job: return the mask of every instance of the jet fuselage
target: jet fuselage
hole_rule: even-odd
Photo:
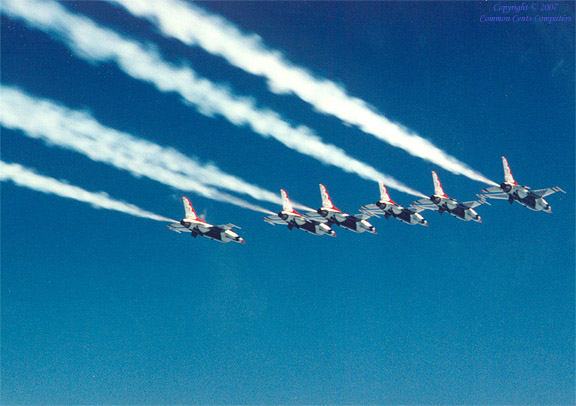
[[[235,242],[244,243],[244,240],[235,232],[230,229],[224,229],[218,226],[216,226],[197,220],[184,219],[179,223],[191,232],[191,236],[195,238],[199,235],[220,242],[225,243],[233,241]]]
[[[385,213],[385,218],[393,217],[407,224],[414,225],[421,225],[428,226],[428,222],[425,220],[421,214],[414,212],[409,209],[394,203],[388,203],[383,201],[379,201],[375,204]]]
[[[337,225],[357,233],[368,232],[373,234],[377,234],[375,227],[366,220],[364,219],[347,214],[335,209],[322,207],[316,211],[319,214],[328,221],[328,226]]]
[[[327,225],[307,218],[299,214],[295,214],[282,211],[278,213],[278,217],[287,223],[290,230],[294,228],[300,229],[314,235],[323,235],[336,236],[336,233]]]
[[[460,203],[454,199],[435,195],[431,195],[430,199],[439,209],[439,213],[447,212],[453,216],[461,220],[466,221],[470,221],[470,220],[481,223],[481,219],[477,212],[473,209],[465,206]]]
[[[548,213],[552,213],[551,207],[545,199],[531,192],[527,187],[504,182],[499,186],[509,197],[509,202],[512,203],[516,201],[528,209],[535,211],[543,211]]]

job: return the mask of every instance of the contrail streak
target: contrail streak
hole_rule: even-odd
[[[28,188],[43,193],[56,195],[67,198],[91,204],[94,208],[100,208],[122,212],[134,216],[164,222],[176,222],[176,220],[161,216],[142,209],[134,205],[113,199],[103,192],[90,192],[78,187],[63,182],[56,179],[37,174],[32,170],[24,167],[18,164],[11,164],[0,161],[0,181],[10,181],[19,186]]]
[[[245,33],[225,19],[214,15],[194,5],[178,0],[158,0],[152,1],[130,0],[108,0],[113,3],[119,3],[135,16],[146,18],[156,25],[163,34],[177,39],[189,45],[198,45],[208,52],[223,57],[231,64],[252,74],[261,76],[267,79],[270,89],[277,93],[292,93],[310,104],[320,112],[334,116],[347,123],[392,145],[403,149],[412,155],[436,164],[453,173],[464,175],[471,179],[495,185],[496,183],[440,149],[428,140],[393,122],[377,112],[364,101],[347,94],[346,90],[329,80],[316,77],[310,72],[291,63],[280,52],[269,49],[258,35]]]
[[[45,99],[34,98],[14,88],[0,85],[0,125],[6,128],[19,130],[29,137],[42,139],[50,145],[54,145],[81,153],[95,161],[106,163],[120,169],[126,170],[136,177],[146,177],[177,189],[191,191],[207,198],[234,204],[241,207],[268,214],[273,213],[268,210],[212,188],[206,184],[248,194],[257,199],[280,204],[281,200],[276,194],[256,187],[223,172],[213,165],[203,165],[179,152],[110,128],[101,124],[88,114],[83,112],[72,110]]]
[[[234,95],[226,88],[200,77],[189,67],[185,65],[175,66],[162,59],[155,47],[126,39],[115,32],[98,26],[88,18],[70,13],[59,4],[49,0],[4,0],[2,4],[3,11],[9,16],[24,20],[28,25],[44,30],[62,41],[74,51],[78,56],[93,62],[114,62],[125,72],[134,78],[151,83],[161,92],[177,92],[185,101],[195,105],[200,113],[210,116],[218,114],[237,126],[248,126],[255,132],[264,137],[272,137],[292,149],[317,159],[323,163],[335,166],[347,172],[356,174],[365,179],[375,181],[383,181],[392,188],[420,197],[425,196],[420,192],[412,189],[393,178],[378,171],[372,167],[349,156],[341,148],[325,143],[309,129],[305,127],[292,127],[273,111],[257,108],[250,99]]]

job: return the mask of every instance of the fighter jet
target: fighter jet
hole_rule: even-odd
[[[543,211],[549,213],[553,212],[551,208],[544,197],[557,192],[567,193],[559,187],[555,187],[530,191],[530,187],[519,185],[514,179],[507,160],[503,155],[502,160],[504,171],[504,182],[498,186],[494,186],[481,190],[481,194],[477,195],[482,198],[501,199],[507,200],[512,204],[515,200],[532,211]]]
[[[472,220],[481,223],[482,221],[480,217],[474,209],[476,207],[487,202],[483,199],[477,201],[473,201],[461,203],[447,196],[444,192],[436,172],[432,171],[432,173],[434,184],[434,194],[429,198],[418,200],[412,204],[416,207],[425,210],[429,209],[433,210],[437,208],[440,214],[447,212],[453,216],[461,220],[466,221]]]
[[[167,226],[170,229],[178,233],[187,232],[191,233],[192,237],[203,236],[222,243],[235,242],[244,244],[246,241],[231,229],[235,227],[240,228],[232,224],[228,224],[216,226],[207,223],[197,216],[188,198],[182,196],[186,217],[178,223],[174,223]]]
[[[405,208],[391,200],[384,184],[380,181],[379,185],[380,189],[380,200],[374,204],[365,205],[361,207],[361,211],[366,214],[378,217],[383,214],[386,219],[393,217],[407,224],[428,226],[428,222],[419,213],[425,209],[412,206]]]
[[[366,219],[372,217],[368,214],[360,214],[352,215],[343,213],[334,206],[328,193],[326,188],[323,184],[319,184],[322,200],[322,207],[315,212],[306,213],[306,216],[316,220],[323,221],[327,220],[327,225],[331,227],[334,224],[358,233],[367,232],[377,234],[375,227],[370,224]]]
[[[289,199],[287,192],[283,189],[281,189],[281,193],[283,205],[283,210],[276,215],[272,215],[264,218],[266,222],[273,225],[280,224],[287,224],[290,231],[294,228],[300,229],[312,234],[319,235],[327,235],[335,237],[336,233],[326,224],[327,220],[317,220],[309,218],[295,211]]]

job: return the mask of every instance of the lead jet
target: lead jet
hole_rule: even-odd
[[[178,223],[174,223],[167,226],[170,229],[179,233],[186,232],[190,232],[192,237],[203,236],[222,243],[235,242],[244,244],[246,242],[235,232],[231,230],[235,227],[240,228],[232,224],[228,224],[216,226],[207,223],[197,216],[188,198],[182,196],[186,217]]]
[[[567,193],[559,187],[555,187],[530,191],[530,187],[519,185],[514,179],[507,160],[503,155],[502,160],[504,172],[504,182],[498,186],[494,186],[481,190],[481,194],[477,195],[482,198],[500,199],[507,200],[512,204],[515,200],[532,211],[543,211],[547,213],[551,213],[552,209],[544,197],[557,192]]]
[[[476,207],[487,202],[483,199],[475,201],[460,203],[456,200],[449,197],[444,193],[442,186],[435,171],[432,171],[432,173],[434,184],[434,195],[430,196],[430,198],[421,199],[412,204],[416,207],[425,210],[433,210],[438,209],[439,213],[447,212],[458,219],[465,221],[470,221],[470,220],[481,223],[482,222],[481,218],[474,209]]]
[[[327,220],[318,220],[309,218],[295,211],[289,199],[287,192],[283,189],[281,189],[281,193],[283,205],[283,210],[276,214],[264,218],[264,221],[272,225],[281,224],[287,224],[290,231],[294,228],[300,229],[314,235],[326,235],[335,237],[336,233],[326,224]]]
[[[366,220],[371,215],[363,214],[351,215],[342,212],[334,206],[328,193],[326,188],[323,184],[319,184],[322,200],[322,207],[317,210],[317,212],[305,213],[310,218],[322,221],[327,221],[327,225],[331,227],[334,224],[358,233],[367,232],[374,234],[377,234],[375,227]]]
[[[383,214],[386,219],[393,217],[407,224],[428,226],[428,222],[419,213],[425,209],[412,206],[405,208],[391,200],[391,199],[383,182],[379,182],[380,192],[380,200],[374,204],[365,205],[360,208],[362,212],[369,215],[379,217]]]

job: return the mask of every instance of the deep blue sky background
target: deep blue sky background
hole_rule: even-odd
[[[554,214],[537,213],[501,200],[479,208],[484,224],[469,223],[425,211],[430,227],[411,227],[394,220],[374,219],[379,235],[356,234],[337,228],[338,238],[318,237],[263,223],[262,215],[189,194],[196,208],[215,224],[234,222],[248,244],[221,244],[170,232],[161,224],[2,183],[2,404],[319,404],[570,404],[574,402],[574,184],[575,119],[574,23],[535,24],[479,23],[481,14],[492,15],[493,3],[402,2],[209,2],[202,6],[263,37],[267,45],[282,50],[290,61],[341,84],[393,120],[403,124],[499,183],[503,178],[500,156],[507,155],[517,181],[538,188],[560,186],[568,193],[549,196]],[[377,185],[315,161],[225,121],[202,116],[173,94],[161,94],[151,86],[131,79],[112,64],[92,65],[78,59],[59,41],[2,16],[2,83],[91,112],[101,123],[177,149],[270,190],[287,189],[292,198],[314,207],[320,206],[318,182],[326,184],[337,207],[350,212],[378,199]],[[432,192],[430,170],[438,171],[447,194],[462,201],[471,200],[484,185],[447,172],[318,113],[295,97],[270,94],[263,80],[247,74],[202,51],[159,36],[150,24],[102,2],[67,2],[66,7],[137,39],[157,42],[168,61],[186,60],[201,74],[278,111],[291,122],[312,127],[324,139],[428,195]],[[183,217],[180,192],[28,138],[2,128],[2,161],[19,163],[93,191],[100,191],[168,217]],[[390,190],[393,199],[406,206],[415,198]],[[560,15],[574,16],[574,3],[560,3]]]

